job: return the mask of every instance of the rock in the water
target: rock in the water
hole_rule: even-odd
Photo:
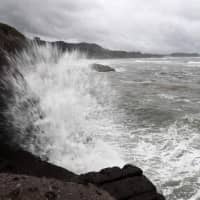
[[[58,180],[54,179],[41,178],[22,175],[10,174],[2,173],[4,174],[0,174],[0,199],[5,200],[62,200],[115,200],[107,192],[100,189],[91,184],[83,185],[75,183],[67,182],[62,182]]]
[[[91,67],[92,69],[98,72],[115,72],[115,69],[110,67],[110,66],[99,64],[95,64],[97,63],[91,65]]]

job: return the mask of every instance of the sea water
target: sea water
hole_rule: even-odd
[[[51,162],[78,173],[84,173],[92,170],[97,171],[104,167],[117,166],[122,167],[126,162],[135,165],[143,169],[145,174],[154,182],[159,190],[170,200],[195,200],[200,199],[200,78],[200,58],[162,58],[93,60],[78,52],[62,53],[57,49],[49,46],[39,47],[35,44],[31,49],[18,55],[15,59],[11,59],[12,66],[16,66],[25,79],[26,84],[18,78],[10,78],[16,91],[15,100],[9,106],[9,115],[13,125],[19,129],[18,136],[22,146],[33,153],[47,159]],[[91,63],[105,64],[114,68],[117,72],[101,73],[91,70]]]

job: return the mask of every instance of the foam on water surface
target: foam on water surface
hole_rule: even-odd
[[[23,75],[29,88],[26,97],[20,89],[14,103],[10,108],[14,125],[20,129],[20,137],[25,138],[28,136],[27,130],[31,126],[36,129],[30,138],[27,142],[20,144],[33,153],[49,159],[53,163],[60,165],[78,173],[94,170],[98,170],[105,167],[117,165],[122,166],[124,163],[114,148],[100,138],[95,135],[100,134],[106,134],[106,128],[114,131],[115,129],[109,110],[111,110],[112,102],[111,93],[114,92],[110,86],[106,76],[95,73],[89,67],[92,61],[86,59],[84,56],[77,52],[61,54],[58,49],[47,46],[40,46],[35,45],[28,52],[24,52],[15,59],[14,64],[17,64],[19,69]],[[38,109],[40,109],[41,115],[34,111],[35,106],[30,106],[26,98],[31,95],[38,99]],[[19,106],[20,102],[24,102],[28,103],[29,110],[21,111]],[[32,119],[29,115],[29,112],[32,112]],[[101,126],[102,120],[104,124]],[[31,137],[36,137],[32,140]]]
[[[11,121],[18,131],[17,141],[25,148],[31,152],[78,173],[86,172],[116,165],[121,166],[127,162],[141,167],[145,173],[169,199],[182,200],[195,200],[199,198],[200,156],[200,121],[198,101],[198,85],[196,84],[198,76],[196,69],[187,66],[187,60],[166,58],[147,61],[142,59],[112,60],[102,60],[97,62],[111,66],[123,73],[98,73],[91,70],[90,65],[98,60],[89,60],[83,55],[78,52],[66,53],[62,54],[58,49],[47,46],[39,46],[35,45],[28,51],[24,52],[12,61],[24,77],[26,83],[20,78],[9,75],[15,91],[15,100],[9,104],[10,111],[8,115]],[[183,78],[176,77],[181,74],[185,74]]]

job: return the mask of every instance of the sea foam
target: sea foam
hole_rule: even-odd
[[[15,78],[11,81],[16,88],[15,101],[9,105],[9,115],[13,125],[19,130],[17,138],[21,146],[35,154],[47,159],[52,162],[78,173],[86,172],[92,170],[98,170],[102,168],[115,165],[122,166],[124,163],[116,149],[99,137],[104,135],[109,130],[115,133],[115,126],[109,111],[112,110],[112,102],[111,93],[115,92],[110,86],[109,82],[105,75],[94,72],[89,67],[92,61],[87,59],[84,55],[76,51],[63,53],[56,48],[49,46],[39,46],[35,44],[30,49],[19,54],[16,58],[11,60],[12,65],[17,67],[25,79],[26,85],[25,90],[20,81]],[[26,105],[23,110],[21,105]]]

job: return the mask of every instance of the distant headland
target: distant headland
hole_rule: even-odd
[[[27,43],[31,43],[34,42],[40,45],[51,44],[49,45],[55,46],[62,51],[68,51],[70,52],[76,50],[87,55],[88,58],[105,59],[126,58],[152,58],[173,57],[199,57],[200,55],[200,54],[196,53],[191,53],[177,52],[169,54],[159,54],[147,53],[143,53],[139,51],[132,51],[112,50],[104,48],[97,44],[93,43],[88,43],[84,42],[80,43],[70,43],[62,41],[58,41],[52,42],[42,40],[38,37],[33,38],[35,39],[30,39],[24,36],[24,35],[14,28],[6,24],[2,23],[0,23],[0,51],[5,50],[9,52],[17,51],[27,46]]]

